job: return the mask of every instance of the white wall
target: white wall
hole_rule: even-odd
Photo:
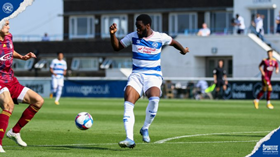
[[[189,47],[190,51],[187,55],[181,55],[176,49],[171,46],[165,47],[162,52],[161,57],[162,72],[164,77],[205,77],[205,73],[206,68],[205,61],[205,57],[226,56],[232,56],[233,62],[233,78],[251,77],[255,77],[259,72],[258,66],[262,59],[267,57],[266,51],[258,45],[251,39],[246,35],[239,35],[217,36],[202,37],[194,36],[187,36],[181,35],[174,39],[176,40],[186,47]],[[211,49],[215,46],[218,50],[217,54],[212,54]]]

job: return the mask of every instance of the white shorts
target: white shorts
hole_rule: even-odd
[[[161,93],[162,77],[153,75],[147,75],[139,73],[133,73],[129,76],[127,84],[124,90],[125,90],[127,86],[131,86],[132,87],[138,92],[141,97],[143,93],[144,93],[149,89],[152,87],[156,87],[159,88]]]
[[[58,86],[64,86],[64,77],[62,76],[58,77],[52,76],[52,86],[55,90]]]

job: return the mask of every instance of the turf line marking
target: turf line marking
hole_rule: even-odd
[[[192,137],[202,136],[217,135],[232,134],[243,134],[250,133],[248,134],[253,133],[262,133],[271,132],[269,131],[257,131],[255,132],[239,132],[223,133],[214,133],[202,134],[188,135],[173,137],[161,140],[155,142],[153,143],[161,144],[166,142],[169,141],[177,139]]]

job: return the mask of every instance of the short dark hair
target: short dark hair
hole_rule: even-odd
[[[275,50],[271,49],[266,52],[268,53],[269,52],[273,52]]]
[[[139,15],[136,19],[136,21],[142,21],[144,25],[150,24],[150,27],[152,25],[152,21],[150,16],[146,14],[143,14]]]
[[[62,53],[64,52],[60,51],[58,52],[57,53],[57,57],[60,53],[64,54]]]

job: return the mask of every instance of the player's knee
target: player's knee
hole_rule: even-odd
[[[266,92],[267,91],[267,87],[265,85],[263,88],[262,86],[262,91]]]
[[[268,86],[267,90],[270,92],[273,90],[272,87],[273,86]]]
[[[35,106],[39,107],[40,109],[44,103],[44,99],[40,96],[38,96],[37,98],[36,96],[36,101]]]
[[[14,109],[14,105],[13,101],[6,101],[3,105],[3,110],[4,110],[8,111],[12,113]]]

